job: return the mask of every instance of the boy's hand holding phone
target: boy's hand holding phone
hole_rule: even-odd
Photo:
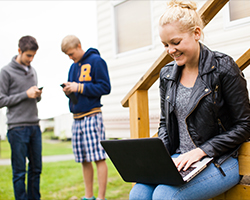
[[[74,88],[75,84],[77,88],[77,83],[75,82],[69,82],[65,84],[66,83],[64,83],[60,85],[63,89],[63,90],[68,97],[69,95],[69,97],[73,103],[73,104],[77,104],[78,102],[78,101],[74,93],[74,91],[75,91],[78,89],[74,90]]]

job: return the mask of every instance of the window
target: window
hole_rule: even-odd
[[[226,28],[232,28],[236,26],[243,25],[243,24],[250,23],[250,14],[249,9],[250,11],[250,1],[248,0],[230,0],[226,7],[227,7],[225,17],[226,15],[225,22]]]
[[[141,1],[133,0],[127,0],[115,5],[114,8],[115,32],[116,55],[118,54],[133,50],[144,47],[152,45],[152,37],[151,16],[150,12],[151,10],[150,1],[148,0]]]
[[[238,20],[243,18],[250,17],[250,11],[249,13],[250,7],[250,1],[231,0],[229,2],[230,21]]]

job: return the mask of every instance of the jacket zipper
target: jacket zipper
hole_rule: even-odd
[[[214,166],[219,169],[219,170],[223,176],[227,176],[226,175],[222,168],[221,169],[221,165],[215,162],[213,162]]]
[[[212,92],[210,90],[210,92],[201,97],[197,104],[196,105],[188,115],[186,116],[185,121],[185,122],[189,136],[194,145],[197,147],[195,143],[193,141],[193,139],[192,139],[188,129],[188,126],[186,120],[188,118],[198,105],[201,100],[202,99],[206,96]],[[226,176],[226,175],[220,165],[220,164],[213,162],[216,168],[218,168],[222,175],[225,176]],[[224,130],[225,130],[225,129],[220,120],[221,119],[218,119],[218,123],[219,121],[220,123]],[[218,87],[215,88],[218,89]]]
[[[213,165],[214,163],[215,167],[219,169],[223,176],[227,176],[226,175],[222,169],[221,166],[221,164],[225,161],[232,155],[239,150],[239,149],[241,145],[236,149],[229,155],[224,159],[220,161],[220,164],[214,161],[213,160]]]
[[[202,99],[206,96],[210,94],[211,92],[210,90],[210,92],[204,95],[200,98],[198,102],[189,114],[186,116],[185,121],[186,127],[190,138],[195,147],[197,148],[196,144],[192,141],[194,140],[192,139],[188,129],[188,126],[186,120],[188,118],[198,105],[201,100]]]
[[[226,130],[222,123],[220,119],[218,117],[217,121],[218,119],[218,124],[221,126],[224,131],[226,131]]]
[[[220,164],[215,162],[215,160],[213,163],[215,167],[219,169],[219,170],[223,176],[226,176],[225,172],[223,171]],[[221,126],[224,131],[226,131],[226,130],[222,123],[220,119],[218,118],[217,120],[219,125]],[[228,158],[228,157],[226,159],[222,160],[221,164],[222,163]]]
[[[217,97],[218,87],[220,86],[216,85],[213,96],[214,101],[214,105],[216,103],[215,100]]]

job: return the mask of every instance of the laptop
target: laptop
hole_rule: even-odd
[[[156,184],[179,185],[188,182],[199,173],[208,166],[208,164],[212,162],[213,158],[206,157],[199,161],[195,163],[186,171],[179,172],[176,167],[168,151],[160,138],[141,138],[139,139],[133,139],[111,140],[105,140],[101,141],[101,144],[105,150],[110,159],[119,173],[123,180],[127,182],[133,182],[149,184]]]

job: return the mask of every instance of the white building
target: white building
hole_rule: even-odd
[[[50,119],[41,119],[39,123],[40,127],[42,133],[47,130],[50,129],[54,129],[54,119],[52,118],[48,118]]]
[[[71,129],[73,120],[73,115],[70,113],[66,113],[68,114],[64,114],[54,117],[54,135],[58,137],[60,139],[68,139],[72,137],[72,133]]]

